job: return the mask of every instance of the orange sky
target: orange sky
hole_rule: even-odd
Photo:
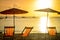
[[[36,10],[37,8],[35,8],[36,5],[35,5],[35,3],[37,0],[0,0],[0,11],[3,11],[3,10],[9,9],[9,8],[13,8],[13,7],[19,8],[19,9],[24,9],[24,10],[29,11],[28,15],[30,15],[30,16],[34,16],[34,13],[35,11],[34,10]],[[53,1],[52,9],[55,9],[55,10],[60,11],[60,0],[52,0]],[[40,15],[40,14],[37,14],[37,15]],[[35,15],[36,15],[36,14]]]

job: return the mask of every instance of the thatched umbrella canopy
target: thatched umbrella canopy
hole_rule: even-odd
[[[59,11],[54,10],[50,8],[47,8],[43,9],[36,10],[34,11],[46,12],[51,12],[56,13],[60,13]]]
[[[8,9],[0,12],[2,14],[24,14],[29,12],[19,9],[15,8],[10,8],[12,9]]]

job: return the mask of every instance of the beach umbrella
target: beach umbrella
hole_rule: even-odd
[[[39,9],[34,11],[46,12],[47,12],[47,18],[46,27],[48,23],[48,17],[49,13],[48,15],[49,12],[56,13],[60,14],[60,12],[52,9],[50,8],[47,8],[43,9]]]
[[[48,17],[50,12],[55,13],[56,13],[60,14],[60,12],[52,9],[50,8],[46,8],[44,9],[34,10],[36,11],[43,12],[47,12],[47,16],[46,27],[48,27],[48,24],[47,26],[48,22]],[[46,35],[45,34],[45,36],[46,36]],[[45,38],[45,40],[46,40],[46,39]]]
[[[0,14],[5,14],[3,15],[10,14],[8,15],[12,14],[13,16],[13,24],[15,28],[15,14],[25,14],[29,12],[27,11],[15,8],[10,8],[12,9],[8,9],[0,12]]]

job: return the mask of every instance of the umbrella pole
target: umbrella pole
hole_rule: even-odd
[[[13,14],[13,25],[15,28],[15,14]]]
[[[49,15],[47,11],[47,18],[46,23],[46,27],[48,27],[48,15]]]
[[[14,32],[15,34],[15,14],[13,14],[13,22]],[[14,34],[13,33],[13,35],[14,35]]]
[[[48,17],[49,15],[47,11],[47,15],[46,24],[46,29],[48,26]],[[46,40],[46,33],[45,35],[45,40]]]

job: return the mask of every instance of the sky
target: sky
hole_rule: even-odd
[[[34,10],[40,9],[39,7],[40,7],[39,5],[40,5],[39,3],[41,2],[39,2],[40,0],[0,0],[0,12],[6,10],[6,9],[10,9],[10,8],[18,8],[18,9],[22,9],[28,11],[29,13],[27,13],[27,15],[26,14],[23,14],[23,16],[28,16],[29,15],[29,16],[40,16],[40,13],[35,12]],[[57,10],[57,11],[60,11],[60,0],[52,0],[52,3],[51,4],[53,5],[51,7],[53,9]],[[42,4],[41,4],[42,7],[42,4],[43,4],[43,8],[46,5],[45,3],[47,3],[48,4],[48,2],[45,2],[45,0],[42,2]],[[44,2],[45,2],[45,3]],[[57,16],[57,15],[56,16]]]

